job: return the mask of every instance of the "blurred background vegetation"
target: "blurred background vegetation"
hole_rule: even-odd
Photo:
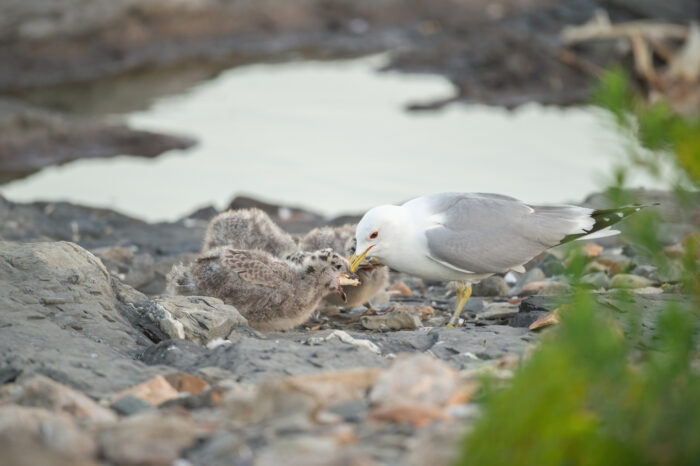
[[[700,282],[698,234],[688,235],[682,243],[682,250],[670,255],[658,233],[664,226],[653,205],[628,218],[623,226],[625,239],[658,270],[680,269],[678,286],[686,295],[686,299],[670,301],[654,318],[653,330],[645,336],[643,311],[624,290],[615,291],[618,307],[612,311],[581,286],[556,312],[562,324],[543,330],[548,333],[508,387],[500,390],[493,382],[483,394],[486,406],[485,414],[466,440],[460,465],[693,465],[700,464],[700,443],[696,440],[700,427]],[[633,136],[625,158],[614,171],[614,183],[606,192],[612,204],[623,205],[636,202],[631,191],[625,190],[625,181],[632,172],[641,170],[668,183],[681,203],[692,202],[690,194],[700,184],[700,120],[695,117],[678,115],[664,100],[649,104],[633,93],[628,76],[620,69],[605,73],[594,93],[595,103],[612,113],[618,131]],[[578,246],[569,248],[569,275],[575,285],[588,260]]]

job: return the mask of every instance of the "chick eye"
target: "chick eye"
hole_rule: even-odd
[[[374,239],[377,238],[378,234],[378,232],[376,231],[372,233],[371,233],[369,237],[370,239]]]

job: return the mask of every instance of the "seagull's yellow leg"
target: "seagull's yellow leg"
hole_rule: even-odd
[[[452,328],[458,323],[461,313],[472,293],[472,289],[471,284],[461,283],[457,291],[457,295],[454,314],[447,325],[448,328]]]

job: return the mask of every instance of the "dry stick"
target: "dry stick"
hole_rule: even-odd
[[[595,77],[599,77],[603,75],[603,69],[595,63],[580,57],[570,50],[564,48],[557,50],[555,56],[556,58],[565,64],[591,75]]]
[[[650,85],[656,89],[659,89],[659,80],[653,65],[653,60],[651,50],[641,34],[636,33],[629,36],[629,40],[631,41],[634,60],[635,65],[635,69],[641,76],[645,78]]]
[[[613,24],[598,20],[594,20],[583,25],[577,26],[567,26],[562,29],[560,36],[565,44],[572,44],[594,40],[605,39],[610,39],[640,35],[647,39],[677,39],[684,40],[688,34],[688,27],[684,26],[666,23],[659,23],[647,21],[636,21],[623,23]]]

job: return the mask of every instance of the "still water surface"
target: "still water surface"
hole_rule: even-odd
[[[201,142],[188,152],[171,152],[152,160],[124,156],[105,160],[85,160],[47,169],[33,176],[0,187],[2,194],[15,201],[60,200],[111,208],[149,220],[172,220],[207,204],[224,207],[235,194],[245,194],[269,201],[303,206],[328,215],[361,211],[378,204],[399,202],[421,194],[444,191],[502,192],[535,203],[576,201],[602,186],[602,176],[621,152],[623,143],[609,128],[601,114],[589,108],[558,109],[529,104],[513,112],[492,107],[455,104],[436,112],[406,112],[406,104],[451,96],[454,91],[450,83],[440,76],[377,72],[387,59],[382,55],[349,60],[249,65],[232,69],[179,95],[160,98],[144,111],[125,115],[133,127],[192,135]]]

